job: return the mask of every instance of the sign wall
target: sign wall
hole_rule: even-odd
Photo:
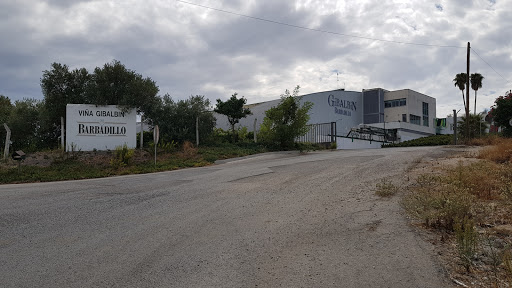
[[[110,105],[100,106],[84,104],[67,104],[66,111],[66,151],[77,150],[85,151],[100,150],[113,150],[117,147],[126,144],[128,148],[136,148],[136,113],[134,108],[127,112],[123,112],[114,105]]]

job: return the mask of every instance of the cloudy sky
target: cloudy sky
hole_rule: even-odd
[[[67,64],[71,69],[84,67],[90,70],[116,59],[132,70],[156,81],[162,95],[168,93],[175,99],[183,99],[193,95],[204,95],[214,102],[216,98],[226,99],[235,92],[246,97],[252,103],[275,99],[287,89],[300,85],[302,94],[342,88],[355,91],[378,87],[390,90],[409,88],[437,98],[437,117],[444,117],[453,110],[463,108],[461,92],[452,83],[455,74],[466,71],[466,44],[471,41],[471,73],[478,72],[484,76],[483,86],[478,92],[477,111],[491,106],[495,98],[512,88],[512,1],[498,0],[438,0],[432,1],[378,0],[339,1],[319,0],[161,0],[134,1],[129,0],[97,1],[47,0],[0,1],[0,93],[14,100],[29,98],[43,99],[40,87],[41,71],[49,69],[52,62]],[[475,94],[471,91],[471,104]],[[414,45],[400,43],[427,44]]]

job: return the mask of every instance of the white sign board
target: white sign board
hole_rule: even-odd
[[[113,150],[117,147],[126,144],[128,148],[136,148],[136,113],[135,109],[131,110],[127,112],[123,112],[114,105],[110,105],[100,106],[84,104],[67,104],[66,111],[66,151],[76,151],[109,150]]]

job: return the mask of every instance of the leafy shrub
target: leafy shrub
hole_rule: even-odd
[[[431,135],[433,136],[424,137],[399,143],[391,144],[383,144],[381,148],[400,147],[424,146],[430,146],[449,145],[453,143],[453,135]]]
[[[115,149],[113,157],[110,162],[110,165],[116,169],[122,167],[129,165],[132,159],[134,154],[134,150],[133,149],[129,149],[125,143],[123,146],[119,146]]]
[[[248,131],[247,127],[243,126],[244,127],[238,127],[237,132],[237,140],[243,142],[247,142],[245,141],[252,140],[248,138]]]
[[[173,140],[166,142],[163,141],[158,144],[158,147],[162,149],[164,152],[169,153],[174,152],[176,149],[178,145],[178,143]]]
[[[303,153],[311,151],[321,150],[326,148],[326,147],[319,144],[307,142],[296,142],[295,145],[295,149],[299,150],[301,154],[302,153]]]
[[[214,128],[212,133],[208,139],[207,143],[208,142],[210,144],[216,144],[227,143],[231,142],[232,138],[232,136],[230,132],[221,128]]]
[[[150,143],[154,142],[153,141],[153,132],[151,131],[143,131],[143,148],[146,147],[150,147]],[[139,149],[140,147],[140,132],[138,132],[136,138],[136,144]]]

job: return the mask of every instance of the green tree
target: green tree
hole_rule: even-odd
[[[42,102],[32,99],[25,99],[21,101],[15,101],[14,106],[12,109],[7,123],[11,131],[12,151],[21,149],[27,152],[35,151],[42,146],[39,135],[39,129],[40,125],[39,116],[39,110],[42,106]]]
[[[215,126],[215,119],[211,112],[208,110],[211,104],[209,100],[202,95],[191,96],[185,100],[174,101],[167,93],[163,98],[161,107],[154,119],[154,123],[159,125],[161,139],[168,142],[172,140],[180,142],[188,141],[195,142],[196,117],[199,117],[199,135],[200,139],[205,139],[209,137]]]
[[[114,60],[110,63],[106,63],[102,68],[96,67],[92,75],[84,68],[70,70],[68,66],[58,63],[52,63],[52,69],[43,71],[43,76],[41,80],[41,86],[44,97],[44,105],[41,117],[41,129],[50,149],[58,144],[57,139],[60,135],[60,117],[66,117],[66,104],[73,104],[115,105],[126,111],[135,107],[138,113],[144,114],[146,120],[150,122],[160,108],[161,100],[157,95],[159,90],[154,81],[149,78],[145,78],[126,67],[118,61]]]
[[[265,117],[260,128],[260,137],[264,143],[271,145],[278,145],[282,149],[288,149],[293,148],[296,138],[305,134],[308,130],[307,123],[310,118],[308,113],[313,105],[311,102],[306,102],[301,105],[298,95],[300,87],[298,85],[294,90],[292,95],[287,89],[281,96],[281,101],[277,106],[273,107],[265,112]]]
[[[476,115],[476,110],[477,96],[477,92],[479,88],[482,88],[482,81],[484,78],[481,74],[477,73],[474,73],[470,75],[471,88],[475,91],[475,98],[474,115]]]
[[[466,87],[465,88],[467,81],[467,74],[465,73],[458,73],[460,74],[456,74],[455,78],[453,80],[455,85],[453,85],[457,87],[461,90],[464,106],[465,109],[466,107],[466,103],[464,95],[464,91]],[[468,104],[469,106],[469,103]]]
[[[470,121],[466,122],[466,117],[462,116],[460,121],[458,121],[459,135],[461,138],[465,138],[463,134],[465,130],[466,132],[466,126],[468,122],[469,124],[469,139],[474,138],[482,136],[485,134],[485,130],[489,127],[488,126],[487,124],[482,116],[483,115],[477,114],[479,115],[470,115],[469,120]]]
[[[233,140],[235,143],[236,139],[235,125],[239,122],[240,119],[244,118],[248,115],[252,114],[249,108],[243,108],[246,103],[246,99],[242,96],[241,98],[237,99],[237,93],[234,93],[228,100],[224,101],[217,99],[217,103],[214,112],[227,116],[231,129]]]
[[[503,135],[507,137],[512,137],[512,127],[509,122],[512,117],[512,92],[507,92],[507,95],[498,97],[495,101],[495,105],[491,109],[489,113],[493,119],[496,125],[503,128]]]
[[[52,63],[52,69],[43,71],[43,76],[41,79],[41,86],[44,99],[44,110],[46,114],[44,116],[46,120],[42,128],[46,130],[50,141],[57,143],[57,139],[60,135],[60,117],[66,117],[66,104],[88,104],[86,93],[91,77],[85,68],[75,69],[70,71],[68,66],[58,63]]]
[[[144,78],[143,76],[127,68],[117,60],[113,60],[111,63],[107,63],[101,68],[96,66],[87,90],[87,103],[99,105],[116,105],[125,111],[133,108],[137,109],[137,113],[143,113],[146,118],[152,118],[158,109],[159,99],[158,95],[159,89],[155,82],[149,77]]]

